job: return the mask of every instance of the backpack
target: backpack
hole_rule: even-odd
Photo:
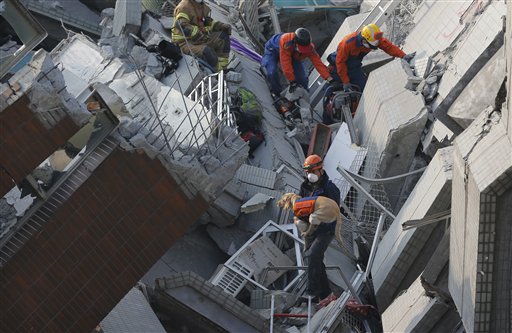
[[[182,53],[180,48],[176,43],[170,42],[166,40],[162,40],[158,45],[158,48],[162,56],[171,60],[177,63],[178,62],[183,58]]]
[[[233,104],[231,110],[235,116],[236,121],[240,135],[244,141],[249,142],[249,156],[252,157],[252,154],[259,145],[265,141],[264,133],[261,130],[263,117],[261,105],[254,94],[244,87],[240,87],[232,99]]]

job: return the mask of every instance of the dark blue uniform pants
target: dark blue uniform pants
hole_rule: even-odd
[[[267,43],[265,46],[265,51],[261,61],[261,65],[267,80],[269,82],[271,91],[273,93],[278,97],[283,89],[281,85],[281,80],[282,72],[279,66],[279,50],[275,48]],[[306,75],[304,67],[301,61],[293,60],[292,63],[296,80],[301,86],[308,90],[308,78]]]
[[[305,250],[304,257],[305,261],[308,266],[307,274],[308,276],[308,282],[307,293],[311,295],[318,296],[319,300],[320,300],[328,296],[331,292],[331,290],[327,276],[325,266],[323,262],[324,258],[324,254],[332,240],[335,232],[331,231],[319,233],[317,232],[311,241],[311,245]],[[308,239],[305,243],[309,243]]]

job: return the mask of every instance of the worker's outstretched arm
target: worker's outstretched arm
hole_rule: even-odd
[[[330,77],[330,74],[328,69],[323,63],[321,59],[315,50],[309,57],[313,65],[323,79],[326,80]]]
[[[378,47],[384,51],[389,55],[395,57],[403,58],[406,55],[404,51],[402,51],[402,50],[387,39],[386,38],[382,38],[380,42]]]

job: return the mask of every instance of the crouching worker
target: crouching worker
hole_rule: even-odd
[[[334,233],[319,232],[319,226],[323,224],[335,224],[337,228],[341,228],[342,222],[342,217],[338,204],[333,200],[327,197],[319,196],[301,198],[303,197],[293,193],[285,193],[277,203],[278,206],[287,209],[292,209],[294,213],[294,222],[305,241],[305,260],[308,267],[307,271],[308,281],[307,293],[313,297],[312,301],[319,304],[321,306],[325,306],[336,298],[331,290],[323,261],[325,252],[334,237]]]
[[[278,65],[280,64],[285,77],[289,83],[289,92],[293,93],[298,86],[301,86],[308,91],[308,79],[303,66],[302,61],[309,58],[316,69],[324,80],[333,81],[327,68],[323,63],[312,42],[310,32],[304,28],[298,28],[295,32],[283,33],[279,33],[270,38],[265,45],[265,50],[261,62],[261,66],[267,81],[270,85],[271,93],[276,97],[280,96],[283,89],[281,85],[281,72]]]
[[[387,39],[383,37],[383,33],[377,25],[372,23],[363,27],[361,31],[355,31],[344,37],[337,47],[337,51],[329,55],[327,59],[331,68],[331,74],[335,80],[343,83],[343,88],[347,93],[351,88],[351,84],[356,85],[362,93],[367,81],[367,77],[362,68],[362,62],[364,57],[373,50],[381,49],[389,55],[395,57],[402,58],[408,62],[415,56],[415,52],[410,54],[406,54],[397,46],[392,43]]]
[[[184,54],[195,55],[204,60],[214,71],[219,71],[227,68],[229,59],[230,45],[231,25],[216,21],[211,18],[211,10],[204,2],[204,0],[181,0],[174,10],[174,24],[172,30],[172,40],[179,45]]]

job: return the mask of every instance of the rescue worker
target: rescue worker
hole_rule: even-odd
[[[331,74],[335,80],[343,83],[343,89],[346,93],[352,89],[351,84],[356,85],[362,92],[366,84],[367,77],[362,68],[362,60],[371,50],[381,49],[391,56],[402,58],[408,62],[415,56],[415,52],[407,55],[398,47],[385,38],[382,32],[377,25],[372,23],[364,26],[360,32],[356,31],[344,37],[337,47],[337,51],[330,54],[327,59],[332,67]]]
[[[229,59],[230,45],[231,25],[217,21],[213,21],[211,17],[211,10],[203,0],[181,0],[174,10],[174,24],[171,30],[172,34],[172,40],[179,45],[183,53],[190,55],[195,55],[205,60],[213,70],[219,71],[227,68]]]
[[[270,38],[266,43],[264,53],[261,62],[262,69],[271,87],[271,92],[275,97],[280,96],[282,89],[280,81],[280,76],[281,72],[278,65],[281,64],[281,69],[289,83],[289,92],[292,94],[299,85],[308,91],[308,78],[305,72],[302,62],[304,59],[309,58],[316,69],[324,80],[332,81],[332,78],[327,68],[323,63],[318,55],[312,42],[310,32],[304,28],[298,28],[295,32],[283,33],[279,33]]]
[[[333,296],[329,283],[324,263],[324,254],[334,237],[336,225],[336,219],[329,223],[323,223],[318,226],[315,231],[305,237],[305,249],[304,258],[308,266],[308,282],[307,293],[314,297],[313,301],[318,302],[329,297]],[[319,156],[314,154],[307,157],[304,162],[303,167],[306,174],[306,178],[301,185],[299,196],[306,197],[323,196],[331,199],[336,202],[339,210],[340,198],[340,192],[338,188],[329,178],[323,167],[323,159]]]

